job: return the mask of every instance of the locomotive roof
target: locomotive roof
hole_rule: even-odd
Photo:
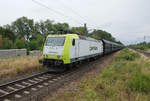
[[[71,36],[75,38],[75,39],[79,39],[93,41],[98,41],[98,40],[93,38],[80,35],[76,34],[50,34],[52,35],[48,35],[48,37],[64,37]]]
[[[67,33],[69,34],[52,34],[47,36],[50,37],[64,37],[71,36],[75,38],[76,39],[81,39],[86,40],[93,41],[97,42],[99,40],[103,41],[105,43],[111,44],[119,46],[124,46],[117,43],[113,42],[103,39],[96,39],[89,37],[84,36],[76,34],[71,34]]]

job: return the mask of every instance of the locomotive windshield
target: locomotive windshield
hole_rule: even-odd
[[[46,42],[46,46],[64,46],[65,38],[66,37],[48,37],[48,38]]]

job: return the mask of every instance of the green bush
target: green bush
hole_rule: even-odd
[[[27,47],[27,43],[23,38],[19,39],[20,38],[16,39],[15,46],[17,49],[22,49]]]
[[[112,77],[113,74],[114,76],[114,72],[110,70],[108,71],[106,71],[102,72],[102,76],[103,78],[107,78]]]
[[[135,59],[140,57],[140,54],[139,53],[135,53],[126,48],[124,49],[120,52],[120,58],[122,59],[129,60],[130,61],[135,60]]]
[[[150,77],[141,73],[138,73],[132,76],[130,81],[129,82],[129,87],[133,90],[141,92],[145,92],[146,93],[150,92]]]
[[[39,50],[39,46],[38,41],[35,40],[31,40],[28,44],[30,50]]]
[[[0,35],[0,50],[2,47],[2,35]]]
[[[118,63],[114,64],[113,68],[116,72],[117,71],[122,68],[126,66],[126,63],[116,62]]]
[[[150,96],[148,96],[147,99],[147,101],[150,101]]]
[[[3,38],[2,43],[3,43],[2,46],[3,49],[10,49],[14,47],[12,46],[14,46],[12,41],[7,38]]]

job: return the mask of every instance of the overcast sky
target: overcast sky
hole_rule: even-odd
[[[150,0],[34,0],[43,4],[49,8],[42,7],[31,0],[0,0],[0,13],[1,11],[0,20],[0,26],[2,26],[6,24],[10,24],[11,22],[16,20],[18,18],[24,16],[34,19],[36,21],[49,19],[58,22],[66,22],[70,24],[72,26],[82,26],[80,25],[86,22],[89,29],[97,28],[100,29],[105,30],[111,33],[118,40],[119,40],[125,44],[129,44],[134,43],[138,40],[142,40],[143,39],[145,35],[148,41],[148,36],[150,36]]]

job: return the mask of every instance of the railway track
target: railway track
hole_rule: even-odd
[[[138,49],[132,49],[139,52],[143,54],[148,57],[150,57],[150,52],[143,51]]]
[[[0,85],[0,101],[23,101],[21,100],[15,100],[18,99],[27,94],[30,94],[30,91],[33,90],[38,90],[34,88],[36,87],[37,88],[42,88],[43,86],[47,86],[56,81],[58,81],[63,78],[70,75],[75,72],[76,72],[77,69],[71,69],[73,70],[62,73],[56,74],[51,74],[47,72],[37,73],[39,74],[32,75],[26,78],[24,78],[10,82]]]
[[[71,81],[73,81],[81,77],[86,73],[94,69],[95,68],[93,64],[97,63],[97,61],[94,61],[89,63],[87,62],[83,63],[83,65],[79,65],[83,68],[77,68],[77,67],[65,72],[57,74],[53,74],[46,72],[39,73],[25,78],[21,78],[21,79],[10,82],[0,85],[0,101],[42,101],[42,99],[46,97],[52,95],[50,94],[54,92],[60,87],[61,87],[67,83],[68,83]],[[88,65],[88,66],[85,65],[89,64]]]

